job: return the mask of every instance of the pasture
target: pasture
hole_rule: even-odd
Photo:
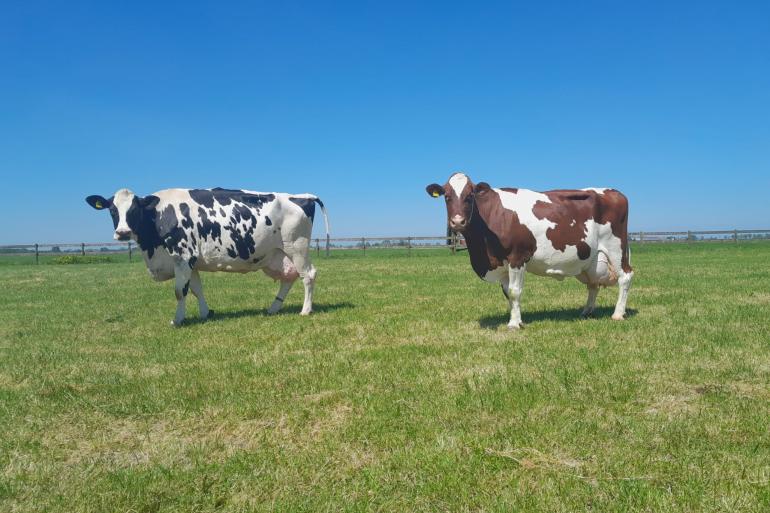
[[[500,289],[477,279],[464,252],[453,256],[446,250],[341,252],[313,260],[319,271],[313,316],[299,317],[303,287],[295,284],[280,315],[264,316],[278,286],[263,275],[201,274],[214,318],[198,323],[196,302],[190,298],[187,325],[175,330],[168,325],[175,307],[171,282],[152,283],[142,262],[81,265],[0,265],[0,510],[13,512],[340,511],[769,511],[770,495],[770,243],[712,244],[634,245],[631,258],[637,274],[629,297],[630,319],[621,323],[609,320],[618,289],[601,291],[597,318],[582,320],[578,315],[587,294],[580,283],[527,276],[522,305],[525,330],[507,331],[508,310]]]

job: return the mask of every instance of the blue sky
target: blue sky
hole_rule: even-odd
[[[226,187],[318,193],[328,205],[334,236],[441,234],[446,223],[443,202],[431,200],[423,190],[428,182],[444,183],[451,172],[464,169],[475,181],[536,189],[606,186],[622,189],[631,200],[631,229],[769,228],[770,222],[770,2],[333,2],[50,2],[3,2],[0,17],[0,172],[5,187],[0,209],[0,243],[103,241],[112,238],[110,216],[91,210],[82,199],[94,192],[108,196],[123,186],[143,195],[168,187]]]

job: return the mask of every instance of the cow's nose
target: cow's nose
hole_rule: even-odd
[[[124,241],[129,239],[131,234],[131,230],[116,230],[114,236],[115,239],[120,241]]]
[[[456,215],[450,219],[450,224],[453,229],[460,229],[465,228],[467,222],[464,216]]]

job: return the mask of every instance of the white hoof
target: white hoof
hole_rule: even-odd
[[[516,330],[523,329],[524,327],[524,323],[520,321],[519,322],[515,322],[507,324],[508,329],[512,330]]]
[[[621,321],[625,319],[625,318],[624,314],[621,314],[615,313],[612,315],[612,319],[616,321]]]
[[[172,321],[171,319],[170,325],[173,327],[179,327],[182,325],[183,321],[184,320],[179,320],[173,319]]]
[[[306,309],[308,310],[303,309],[300,313],[300,315],[305,316],[309,315],[312,313],[312,309]]]

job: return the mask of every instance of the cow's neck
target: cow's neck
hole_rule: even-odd
[[[149,209],[137,208],[131,215],[128,220],[129,225],[136,237],[136,241],[140,248],[146,255],[147,258],[152,258],[156,248],[163,243],[159,237],[155,221],[156,215],[154,208]]]
[[[487,272],[499,266],[501,264],[491,257],[488,250],[493,237],[498,244],[496,236],[491,231],[479,213],[474,203],[474,210],[471,217],[470,227],[463,233],[473,269],[480,278],[484,278]]]

